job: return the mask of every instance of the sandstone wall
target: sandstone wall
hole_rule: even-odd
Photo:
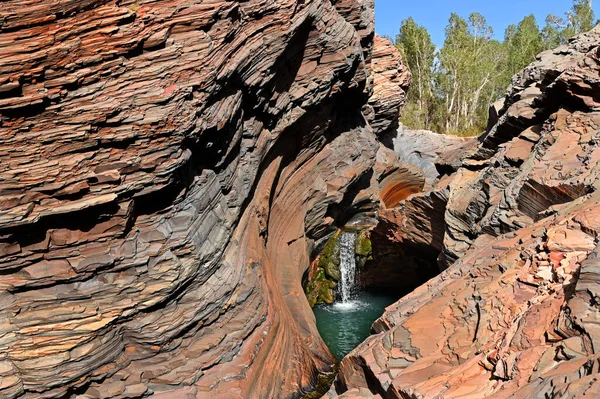
[[[316,385],[318,373],[332,371],[333,358],[319,337],[300,283],[314,242],[323,239],[344,214],[342,205],[378,201],[378,190],[366,190],[381,146],[361,111],[368,100],[380,69],[371,66],[373,44],[378,65],[397,83],[409,80],[396,55],[387,48],[380,56],[373,35],[373,0],[262,0],[236,1],[168,0],[108,1],[104,0],[32,1],[5,1],[0,8],[0,392],[2,398],[110,398],[134,398],[153,393],[160,398],[296,398]],[[402,102],[396,101],[381,114],[381,125],[392,125]],[[403,83],[387,84],[387,93],[402,94]],[[387,103],[378,90],[375,103]],[[379,110],[369,115],[375,122]]]

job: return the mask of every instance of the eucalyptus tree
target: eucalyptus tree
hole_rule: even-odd
[[[544,44],[542,38],[542,34],[536,20],[533,14],[525,17],[518,25],[511,25],[506,29],[504,43],[506,50],[507,57],[506,62],[506,69],[505,73],[508,81],[513,75],[522,69],[534,60],[537,54],[544,50]]]
[[[501,43],[492,39],[493,31],[481,14],[477,13],[472,13],[467,20],[456,14],[451,15],[446,31],[446,39],[439,53],[440,64],[436,82],[443,97],[446,108],[446,132],[460,132],[471,131],[483,128],[485,117],[481,115],[486,113],[489,99],[498,93],[497,83],[501,74],[501,66],[505,56]]]
[[[493,30],[481,14],[473,13],[466,19],[453,12],[445,29],[445,40],[442,47],[437,49],[425,27],[418,24],[411,18],[404,20],[396,39],[396,46],[401,52],[413,75],[413,83],[408,94],[408,101],[403,111],[403,122],[413,128],[433,129],[439,132],[465,135],[479,133],[486,127],[488,106],[503,95],[513,75],[535,60],[535,56],[542,51],[565,43],[570,37],[592,28],[596,23],[591,0],[573,0],[572,8],[562,17],[550,14],[542,31],[533,15],[526,16],[516,25],[511,25],[506,29],[503,43],[493,39]]]
[[[594,13],[592,0],[573,0],[573,4],[570,10],[566,12],[565,17],[549,14],[546,19],[546,25],[543,30],[543,34],[544,46],[549,49],[565,43],[571,38],[581,33],[591,30],[597,24]]]
[[[412,122],[415,127],[428,129],[431,123],[431,108],[434,102],[433,85],[433,79],[435,55],[436,49],[426,28],[416,23],[412,17],[402,21],[399,33],[396,38],[396,46],[400,51],[412,74],[413,78],[413,82],[408,94],[409,98],[408,109],[404,112],[411,118]]]

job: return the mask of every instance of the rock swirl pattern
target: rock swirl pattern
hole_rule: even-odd
[[[410,77],[391,48],[379,52],[376,71],[371,67],[374,42],[372,0],[123,0],[7,0],[0,6],[0,398],[136,398],[152,394],[158,398],[296,398],[315,387],[319,373],[331,371],[333,360],[317,332],[300,283],[312,250],[345,216],[343,209],[378,200],[374,166],[383,151],[362,111],[371,94],[373,81],[385,80],[388,87],[371,104],[392,104],[380,117],[396,119],[401,100],[386,101],[384,93],[400,95]],[[392,121],[380,121],[376,126],[394,126]],[[396,82],[398,91],[390,90],[389,82]],[[385,78],[370,76],[385,71]]]

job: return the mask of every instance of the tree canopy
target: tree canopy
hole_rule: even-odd
[[[396,46],[401,52],[413,75],[413,83],[409,92],[409,100],[403,112],[402,122],[411,128],[432,130],[444,133],[471,135],[480,133],[485,129],[489,105],[503,95],[513,75],[535,60],[536,55],[543,51],[566,43],[571,37],[591,29],[596,23],[591,0],[574,0],[572,8],[562,17],[549,14],[541,30],[534,15],[525,16],[520,23],[506,27],[503,41],[495,40],[493,31],[482,14],[472,13],[466,19],[454,13],[450,17],[445,32],[446,36],[442,47],[437,50],[426,27],[417,24],[412,17],[403,21],[396,39]]]

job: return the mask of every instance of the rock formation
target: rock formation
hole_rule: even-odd
[[[514,79],[502,106],[494,105],[498,112],[489,131],[477,140],[439,155],[435,163],[444,171],[431,191],[411,196],[382,217],[384,234],[401,244],[425,246],[440,254],[439,265],[446,270],[387,309],[385,314],[372,325],[375,333],[342,361],[339,376],[327,397],[436,398],[562,398],[599,397],[600,393],[600,279],[599,275],[600,203],[600,81],[599,77],[600,27],[553,51],[546,52]]]
[[[414,166],[400,162],[397,154],[380,144],[375,160],[372,177],[366,188],[359,193],[355,199],[355,205],[348,207],[347,211],[356,214],[343,227],[348,230],[368,232],[374,228],[373,232],[376,236],[380,261],[375,264],[367,263],[365,258],[372,258],[371,250],[359,249],[355,251],[361,271],[361,287],[366,288],[384,289],[388,287],[401,292],[403,281],[407,288],[414,288],[427,280],[420,277],[416,280],[407,279],[406,269],[399,270],[395,267],[398,260],[406,258],[406,253],[402,250],[395,252],[399,247],[384,234],[380,233],[382,216],[394,211],[393,207],[413,194],[421,192],[425,184],[423,172]],[[336,297],[334,288],[341,277],[339,267],[340,263],[339,254],[340,248],[339,235],[336,231],[320,249],[309,270],[305,287],[306,295],[311,306],[321,303],[333,303]],[[438,273],[437,267],[434,274],[425,274],[430,277]],[[371,243],[371,233],[369,233],[369,248]],[[386,245],[391,242],[391,246]]]
[[[455,136],[440,134],[425,130],[412,130],[403,125],[396,131],[389,132],[383,140],[391,143],[391,146],[398,155],[401,161],[415,166],[422,170],[426,179],[427,183],[432,184],[440,175],[440,168],[443,172],[443,165],[438,162],[440,156],[457,150],[462,150],[466,144],[475,140],[472,138],[464,138]]]
[[[394,125],[408,77],[391,45],[373,36],[373,0],[251,0],[247,1],[157,0],[79,0],[39,2],[8,0],[0,8],[0,374],[0,398],[136,398],[153,393],[156,398],[296,398],[316,386],[318,373],[332,371],[333,358],[317,334],[313,316],[300,282],[314,247],[351,216],[347,211],[378,201],[379,184],[388,192],[400,192],[397,170],[379,163],[395,157],[379,144],[362,108],[378,133]],[[385,83],[373,91],[371,81]]]
[[[411,76],[406,65],[404,65],[396,48],[386,39],[376,36],[375,39],[371,67],[371,76],[373,87],[373,92],[367,104],[363,110],[367,119],[377,135],[382,135],[387,132],[395,130],[399,124],[399,120],[398,116],[400,109],[404,104],[406,100],[406,94],[411,82]]]

